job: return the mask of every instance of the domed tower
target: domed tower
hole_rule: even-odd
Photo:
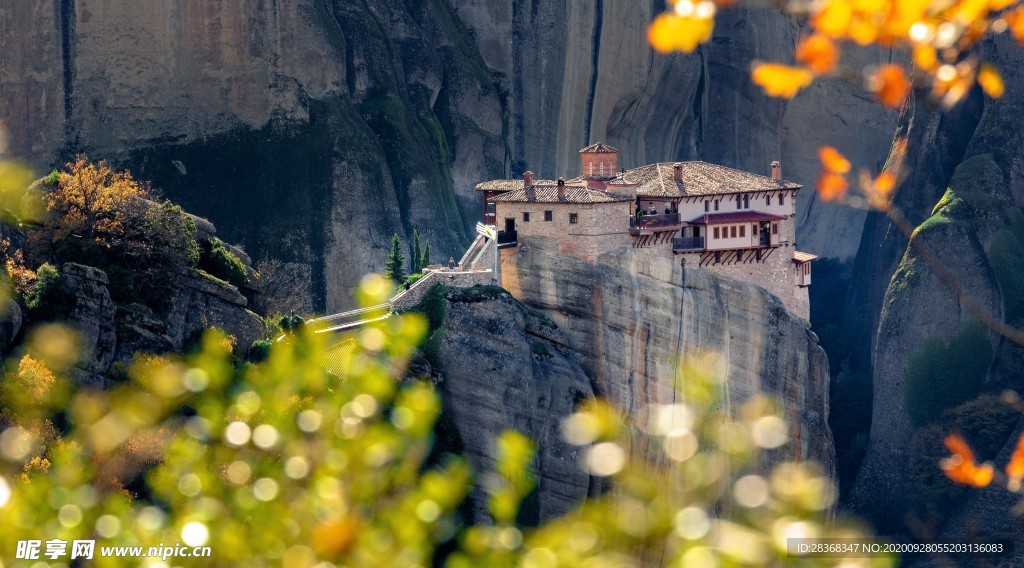
[[[616,177],[618,165],[617,160],[618,150],[603,143],[599,142],[580,149],[579,152],[581,156],[581,174],[584,178],[601,179],[611,179]]]

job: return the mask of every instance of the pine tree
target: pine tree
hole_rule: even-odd
[[[397,233],[395,233],[392,240],[391,250],[385,265],[386,276],[390,278],[397,284],[401,284],[405,281],[404,266],[404,256],[401,252],[401,242]]]
[[[430,246],[429,241],[426,241],[420,263],[421,269],[426,267],[430,265]]]
[[[418,231],[414,228],[413,237],[413,253],[411,261],[411,272],[414,274],[420,273],[422,268],[421,263],[422,258]]]

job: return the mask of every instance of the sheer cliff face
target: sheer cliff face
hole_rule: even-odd
[[[835,457],[827,421],[829,364],[814,335],[808,331],[800,318],[788,312],[779,300],[758,287],[711,275],[700,269],[684,269],[672,259],[643,250],[604,255],[596,265],[559,255],[539,239],[502,262],[503,280],[512,293],[529,305],[545,311],[565,332],[571,345],[583,354],[596,394],[610,398],[640,424],[645,424],[649,405],[674,401],[673,377],[676,363],[707,353],[717,354],[717,373],[724,378],[722,397],[727,406],[741,403],[756,393],[764,393],[781,401],[787,415],[794,442],[787,450],[791,457],[817,460],[831,470]]]
[[[45,172],[79,151],[127,166],[191,209],[216,221],[228,239],[245,244],[257,260],[268,254],[285,260],[291,270],[310,275],[310,293],[322,309],[333,310],[349,302],[351,287],[363,272],[379,268],[391,235],[418,229],[438,256],[458,256],[480,208],[471,184],[530,168],[544,177],[577,173],[577,148],[600,138],[622,149],[627,166],[665,160],[699,158],[759,172],[781,157],[787,177],[810,185],[816,173],[815,147],[826,137],[859,163],[877,163],[893,118],[867,101],[860,86],[828,80],[788,103],[766,98],[747,79],[751,60],[786,58],[800,30],[772,8],[750,7],[724,12],[712,42],[691,55],[657,56],[646,46],[645,29],[660,4],[558,2],[319,0],[139,3],[128,0],[28,0],[0,9],[0,119],[9,130],[11,151]],[[815,253],[852,255],[859,230],[858,213],[825,207],[811,199],[801,204],[800,246]]]
[[[1021,173],[1024,169],[1024,155],[1017,151],[1022,141],[1019,125],[1024,115],[1024,91],[1010,87],[1000,100],[987,99],[977,91],[946,113],[930,107],[919,94],[904,111],[898,134],[907,136],[910,142],[907,160],[909,174],[894,199],[912,222],[920,227],[915,237],[927,244],[959,284],[996,319],[1016,317],[1003,310],[1021,284],[1021,273],[1004,269],[1002,281],[996,276],[1000,263],[1005,267],[1006,247],[997,253],[995,241],[1012,242],[1012,232],[1024,201]],[[851,297],[849,315],[859,311],[863,318],[854,326],[871,335],[874,399],[869,448],[851,496],[851,505],[866,511],[890,509],[898,505],[906,486],[907,443],[913,431],[904,402],[904,380],[908,358],[930,338],[948,339],[967,323],[979,319],[938,277],[901,234],[883,216],[873,216],[867,223],[854,277],[861,284]],[[992,334],[993,356],[986,378],[986,389],[1019,388],[1021,348]],[[1024,80],[1020,51],[1009,37],[986,42],[983,57],[998,63],[1007,85],[1020,85]],[[1006,521],[1005,510],[976,520],[978,524],[997,526]],[[962,533],[969,515],[961,514],[944,528],[952,534]],[[962,511],[979,511],[970,492],[971,501]]]
[[[495,2],[491,0],[451,0],[460,17],[474,33],[483,58],[507,93],[508,141],[514,175],[528,168],[542,176],[578,174],[578,148],[600,139],[620,149],[624,167],[678,159],[700,159],[765,174],[771,160],[782,160],[785,177],[811,186],[818,175],[817,147],[826,144],[836,145],[856,163],[868,167],[881,164],[895,124],[895,114],[881,109],[860,85],[837,79],[821,81],[790,102],[766,97],[749,79],[750,64],[756,60],[788,60],[801,31],[790,18],[757,1],[720,13],[712,41],[692,54],[667,56],[653,54],[646,42],[646,26],[664,6],[660,3],[598,2]],[[863,219],[861,213],[821,202],[809,192],[800,205],[800,247],[825,256],[849,257],[855,253]],[[843,55],[854,65],[881,61],[883,54],[852,49]]]

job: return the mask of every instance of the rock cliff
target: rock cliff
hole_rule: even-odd
[[[538,479],[537,489],[524,506],[524,521],[531,522],[564,514],[588,495],[590,478],[579,462],[579,450],[562,439],[561,423],[582,401],[595,396],[579,355],[567,346],[566,336],[548,320],[533,312],[504,292],[492,293],[486,297],[471,299],[457,289],[449,289],[443,302],[445,315],[442,324],[428,344],[427,351],[444,405],[444,422],[451,431],[447,449],[457,451],[467,457],[479,474],[478,485],[470,500],[473,513],[478,519],[487,518],[486,475],[494,470],[494,443],[500,433],[508,429],[520,431],[536,442],[538,450],[535,462]]]
[[[722,400],[728,408],[740,403],[761,392],[780,400],[790,426],[793,443],[786,449],[788,458],[817,460],[834,472],[834,450],[828,424],[828,360],[801,318],[787,311],[782,302],[759,287],[712,275],[699,269],[681,267],[674,259],[642,249],[604,255],[596,265],[552,253],[552,243],[536,238],[528,248],[508,257],[502,264],[503,281],[513,294],[528,305],[545,313],[564,331],[571,345],[582,354],[596,394],[613,400],[639,424],[645,424],[649,405],[673,402],[675,363],[706,353],[717,353],[717,373],[723,380]]]
[[[349,305],[352,287],[363,273],[380,267],[392,234],[419,231],[439,256],[454,255],[463,248],[479,207],[472,183],[530,169],[545,177],[576,173],[576,149],[599,138],[622,148],[630,164],[696,157],[758,172],[781,157],[787,177],[810,185],[817,171],[815,147],[827,139],[860,164],[879,163],[895,117],[868,101],[861,87],[837,79],[824,81],[789,103],[767,98],[747,78],[753,59],[784,59],[801,30],[768,5],[752,4],[723,13],[712,42],[690,55],[654,56],[645,41],[645,28],[660,4],[444,0],[389,2],[378,0],[244,0],[230,5],[183,0],[153,5],[124,0],[28,0],[0,10],[0,120],[10,132],[10,150],[43,171],[82,151],[126,165],[189,209],[216,221],[226,240],[244,243],[258,260],[272,255],[306,278],[317,308],[332,312]],[[807,251],[836,256],[853,255],[862,215],[809,200],[801,203],[800,245]],[[856,56],[873,62],[885,54],[866,52]]]
[[[996,318],[1021,326],[1017,295],[1024,274],[1020,262],[1020,218],[1024,197],[1021,190],[1022,155],[1012,150],[1022,143],[1018,125],[1024,113],[1024,92],[1010,89],[1000,101],[982,97],[980,92],[971,93],[959,106],[945,113],[928,107],[920,93],[904,111],[899,133],[910,139],[909,174],[895,200],[917,227],[914,239],[922,239],[968,292]],[[920,256],[883,216],[868,219],[854,277],[864,285],[851,298],[849,313],[860,312],[859,328],[870,341],[873,367],[874,404],[869,448],[849,502],[855,508],[869,512],[896,508],[906,484],[907,443],[913,432],[904,402],[904,382],[908,358],[930,338],[948,339],[966,323],[977,319],[932,272]],[[1021,348],[992,334],[993,354],[983,388],[997,392],[1006,386],[1020,391]],[[1007,84],[1022,85],[1020,54],[1010,38],[1000,38],[984,44],[985,57],[999,62]],[[951,535],[963,534],[968,515],[960,513],[945,528]],[[1008,519],[994,515],[973,522],[995,526]],[[985,511],[971,504],[976,494],[968,492],[962,511]]]

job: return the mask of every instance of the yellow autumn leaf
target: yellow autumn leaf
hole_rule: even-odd
[[[811,84],[813,80],[813,75],[811,71],[805,68],[772,63],[755,64],[752,74],[752,81],[761,87],[767,95],[775,97],[792,98],[803,88]]]
[[[657,51],[663,53],[669,53],[675,51],[691,52],[699,45],[710,39],[713,28],[713,19],[709,17],[687,16],[682,16],[672,13],[663,13],[654,20],[648,30],[648,39],[651,46]]]
[[[853,15],[853,11],[851,5],[845,0],[829,0],[824,6],[813,18],[813,26],[820,32],[832,38],[842,38],[846,33]]]
[[[983,64],[977,75],[977,81],[986,94],[993,98],[1001,98],[1005,91],[1005,86],[1000,74],[991,64]]]

